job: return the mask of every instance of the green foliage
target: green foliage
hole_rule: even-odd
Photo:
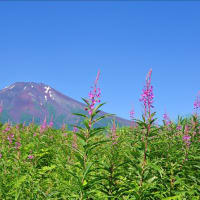
[[[179,118],[178,123],[159,127],[155,126],[154,112],[147,121],[143,120],[137,121],[137,126],[132,128],[130,127],[116,128],[116,140],[114,142],[111,136],[111,130],[107,127],[94,127],[95,123],[108,116],[97,116],[100,106],[89,116],[86,114],[78,114],[83,120],[82,126],[74,125],[79,129],[76,133],[69,130],[58,130],[49,128],[40,134],[40,127],[33,125],[26,127],[20,125],[18,129],[13,125],[10,130],[5,131],[8,124],[4,124],[0,125],[0,153],[2,156],[0,159],[0,199],[5,200],[9,199],[21,200],[28,199],[32,200],[36,199],[40,200],[44,199],[53,200],[63,199],[76,200],[82,199],[105,200],[172,200],[198,200],[200,195],[200,137],[199,130],[200,124],[198,118],[194,116],[188,119]],[[188,134],[191,138],[191,142],[188,147],[183,140],[184,132],[186,124],[189,128]],[[73,147],[74,140],[75,135],[77,138],[77,147]],[[12,143],[7,139],[13,134]],[[178,124],[183,127],[179,130],[177,128]],[[21,144],[17,149],[16,142]]]

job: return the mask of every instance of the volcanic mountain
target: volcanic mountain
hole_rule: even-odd
[[[85,110],[86,105],[67,96],[61,93],[47,85],[42,83],[26,82],[17,82],[1,90],[0,91],[0,103],[3,109],[2,113],[0,115],[0,120],[3,124],[8,121],[15,123],[26,123],[26,125],[32,122],[33,118],[35,124],[41,124],[46,116],[47,122],[51,122],[50,121],[52,117],[54,124],[54,128],[60,128],[63,123],[68,124],[71,129],[70,124],[76,124],[81,125],[81,118],[72,114],[73,113],[79,113],[88,114]],[[119,117],[114,116],[116,123],[120,126],[130,126],[130,121]],[[113,117],[110,117],[97,122],[96,126],[106,126],[112,121]],[[101,115],[108,114],[102,111],[98,114]]]

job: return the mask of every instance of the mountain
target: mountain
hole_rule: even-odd
[[[34,123],[41,124],[46,116],[48,123],[53,117],[54,128],[60,128],[63,123],[68,124],[76,124],[81,125],[81,118],[72,114],[73,113],[81,113],[88,114],[84,109],[86,105],[67,96],[54,89],[47,85],[42,83],[26,82],[17,82],[1,90],[0,91],[0,103],[4,109],[0,115],[0,121],[4,123],[8,121],[15,123],[21,123],[26,122],[26,126],[27,125],[32,122],[34,116]],[[119,117],[114,116],[116,123],[120,126],[130,126],[130,121]],[[107,126],[109,122],[110,124],[113,117],[111,117],[102,120],[95,125],[98,126]],[[102,111],[98,114],[101,115],[108,114]],[[71,125],[67,127],[72,128]]]

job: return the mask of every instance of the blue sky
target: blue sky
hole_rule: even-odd
[[[136,118],[141,118],[142,108],[139,99],[144,85],[147,72],[152,68],[152,84],[154,88],[154,109],[157,113],[157,118],[161,119],[165,110],[173,121],[179,115],[186,115],[193,112],[193,104],[200,87],[200,11],[200,2],[178,1],[174,2],[170,1],[161,2],[157,1],[147,2],[129,1],[125,2],[119,1],[98,1],[94,2],[88,1],[61,1],[57,2],[53,1],[34,1],[28,2],[22,1],[16,2],[12,1],[8,2],[2,1],[0,5],[0,66],[1,72],[0,89],[17,81],[43,82],[66,95],[80,101],[82,96],[86,98],[100,68],[101,73],[99,83],[102,93],[102,101],[107,103],[102,109],[107,112],[116,114],[121,117],[128,119],[130,110],[133,104]]]

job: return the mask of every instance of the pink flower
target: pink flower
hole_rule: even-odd
[[[170,121],[169,117],[166,112],[163,114],[163,117],[164,121],[167,126],[171,124],[171,119]]]
[[[49,124],[49,127],[52,128],[53,127],[53,123],[52,120]]]
[[[0,158],[2,158],[2,154],[0,152]]]
[[[180,126],[179,124],[176,129],[177,130],[179,130],[179,132],[182,128],[181,124]]]
[[[153,91],[153,86],[151,86],[151,78],[152,70],[151,68],[147,75],[146,80],[146,84],[143,90],[143,93],[141,95],[140,101],[142,101],[144,105],[145,113],[144,113],[145,115],[145,117],[148,111],[150,117],[151,113],[151,108],[153,108],[153,100],[154,96]]]
[[[3,131],[4,133],[10,131],[11,129],[9,121],[6,127]]]
[[[190,143],[191,136],[187,135],[184,135],[183,137],[183,141],[187,144],[185,145],[188,145],[189,147]]]
[[[49,127],[52,128],[53,126],[53,122],[51,117],[51,120],[49,124]]]
[[[32,155],[28,155],[28,159],[33,159],[35,157]]]
[[[78,128],[77,127],[73,127],[73,131],[75,134],[78,130]]]
[[[16,127],[17,130],[19,130],[19,124],[17,124]]]
[[[40,133],[44,132],[44,130],[45,130],[47,126],[46,121],[46,115],[45,118],[42,125],[41,125],[40,129]]]
[[[89,111],[87,107],[85,110],[88,110],[88,114],[91,115],[92,115],[92,112],[94,109],[95,104],[100,102],[99,97],[100,99],[101,93],[100,88],[97,88],[97,84],[99,79],[100,73],[100,71],[98,71],[98,72],[93,88],[92,86],[93,90],[89,92],[89,97],[90,101],[87,102],[90,102]]]
[[[10,127],[5,127],[7,128],[3,131],[7,132],[11,130]]]
[[[116,128],[115,121],[113,121],[113,124],[111,129],[112,135],[111,136],[113,143],[112,142],[113,146],[115,144],[117,144],[117,140],[118,136],[116,134]]]
[[[77,149],[78,145],[77,144],[77,135],[75,134],[78,130],[77,127],[73,127],[73,134],[74,132],[73,136],[73,140],[72,147],[76,149]]]
[[[134,118],[134,114],[135,114],[133,107],[132,110],[130,112],[130,118],[133,119]]]
[[[130,112],[130,117],[132,121],[131,122],[131,127],[135,126],[134,125],[134,121],[132,120],[134,120],[134,116],[135,112],[134,113],[134,108],[132,108],[132,110]]]
[[[2,110],[2,105],[0,105],[0,113],[1,113],[3,109]]]
[[[200,107],[200,90],[199,92],[194,103],[194,109],[197,115],[197,112]]]
[[[8,139],[11,144],[14,137],[14,134],[11,133],[7,138]]]
[[[18,148],[22,145],[18,142],[14,143],[16,144],[16,149],[20,149]]]

